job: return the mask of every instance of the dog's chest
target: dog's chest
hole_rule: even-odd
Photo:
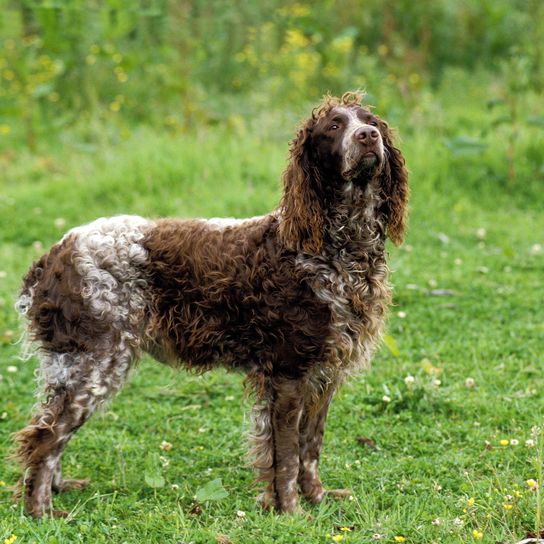
[[[388,281],[388,267],[383,253],[367,253],[354,255],[347,250],[341,250],[333,258],[313,257],[300,258],[299,263],[309,275],[308,280],[316,297],[327,304],[333,312],[347,321],[354,321],[367,320],[374,310],[374,306],[388,300],[390,292]]]
[[[381,227],[378,223],[361,221],[336,229],[334,243],[318,256],[300,255],[297,263],[305,271],[308,282],[317,298],[329,306],[331,313],[330,333],[327,340],[329,361],[336,367],[341,367],[347,372],[353,369],[368,366],[376,344],[381,334],[387,305],[390,298],[390,287],[388,281],[388,268],[385,257],[384,239],[381,233]]]

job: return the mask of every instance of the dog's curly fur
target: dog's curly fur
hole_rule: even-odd
[[[203,371],[218,365],[243,370],[255,395],[253,451],[258,479],[266,483],[261,499],[262,505],[291,513],[298,508],[298,489],[313,504],[322,501],[325,492],[317,472],[327,410],[333,394],[346,375],[368,365],[381,332],[390,293],[385,250],[386,232],[397,245],[403,240],[408,193],[407,174],[401,152],[394,146],[388,125],[362,106],[360,93],[348,93],[340,98],[327,97],[300,129],[291,146],[289,163],[283,177],[284,191],[279,207],[268,215],[245,220],[151,220],[128,216],[101,219],[71,231],[30,269],[25,279],[17,309],[28,318],[30,339],[37,344],[45,396],[28,426],[17,434],[18,456],[25,471],[23,484],[26,509],[31,515],[60,514],[52,509],[51,492],[84,486],[86,481],[63,481],[59,461],[68,441],[100,405],[120,389],[141,351],[146,351],[164,363]]]

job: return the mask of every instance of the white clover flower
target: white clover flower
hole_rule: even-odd
[[[168,442],[163,440],[159,446],[161,450],[166,451],[170,451],[173,447],[173,445],[172,444]]]

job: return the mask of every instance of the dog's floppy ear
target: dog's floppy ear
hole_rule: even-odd
[[[283,181],[284,191],[280,206],[282,217],[279,226],[279,234],[286,247],[293,250],[317,254],[321,249],[323,241],[324,215],[321,199],[322,185],[318,170],[312,163],[311,134],[316,121],[312,116],[300,129],[295,139],[291,142],[289,163],[283,175]]]
[[[406,228],[407,210],[407,206],[409,195],[408,176],[408,172],[405,166],[405,161],[403,156],[399,149],[394,146],[393,142],[392,133],[388,126],[384,121],[380,120],[380,127],[384,135],[383,142],[384,144],[385,162],[381,178],[381,184],[382,196],[384,200],[382,207],[386,220],[387,234],[396,246],[400,245],[403,241]]]

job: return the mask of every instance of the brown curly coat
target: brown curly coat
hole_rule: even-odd
[[[121,387],[142,350],[168,364],[203,371],[218,365],[244,371],[255,394],[253,442],[254,465],[259,479],[267,484],[261,497],[262,505],[290,513],[298,508],[298,492],[315,504],[326,494],[317,472],[328,406],[336,389],[346,375],[368,365],[381,332],[390,292],[385,249],[385,233],[398,245],[403,239],[408,193],[407,174],[401,153],[394,147],[388,125],[361,105],[361,94],[349,93],[340,98],[327,97],[300,129],[291,146],[289,163],[283,177],[284,193],[278,208],[266,216],[245,220],[150,220],[127,216],[102,219],[71,231],[33,266],[26,277],[17,308],[28,318],[30,339],[39,346],[40,373],[45,395],[28,426],[17,434],[18,456],[24,468],[25,504],[30,515],[54,514],[50,492],[85,486],[85,481],[63,481],[59,461],[69,439],[94,411]]]

